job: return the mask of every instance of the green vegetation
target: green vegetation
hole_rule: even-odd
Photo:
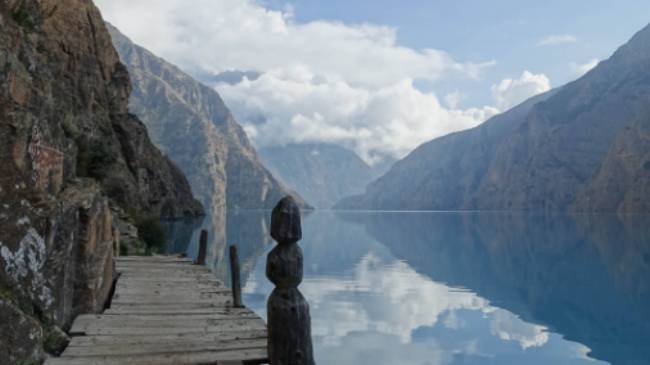
[[[14,293],[10,287],[5,283],[2,281],[0,281],[0,298],[1,298],[9,302],[15,303],[17,301]]]
[[[91,141],[83,140],[77,142],[78,147],[77,166],[77,175],[85,177],[91,177],[99,179],[105,177],[106,172],[106,167],[116,161],[115,155],[108,144],[105,142],[97,140]],[[74,133],[73,129],[66,132]]]
[[[48,325],[44,330],[43,347],[45,351],[51,354],[58,355],[66,348],[69,343],[69,339],[65,333],[60,328],[53,325]]]
[[[21,26],[27,28],[31,30],[35,27],[35,21],[31,15],[28,11],[24,1],[22,1],[12,10],[12,16],[13,20]]]
[[[146,244],[148,250],[155,252],[159,252],[164,246],[166,242],[166,236],[164,228],[158,217],[152,216],[147,216],[137,220],[136,223],[139,238]]]

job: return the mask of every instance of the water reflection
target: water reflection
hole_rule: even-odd
[[[487,213],[350,213],[317,212],[304,219],[302,244],[305,258],[305,279],[300,289],[311,304],[315,352],[319,364],[579,364],[599,362],[617,364],[647,364],[650,357],[650,221],[645,217],[632,217],[622,220],[614,216],[546,216]],[[243,265],[245,303],[265,317],[266,297],[273,287],[264,276],[265,254],[272,246],[268,236],[268,212],[248,212],[225,214],[226,239],[214,243],[213,253],[218,275],[226,279],[225,241],[238,244]]]

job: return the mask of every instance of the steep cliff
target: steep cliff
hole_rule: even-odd
[[[264,168],[241,126],[237,123],[216,91],[200,83],[179,69],[132,42],[115,28],[108,25],[116,48],[123,62],[127,65],[134,88],[130,101],[130,109],[147,125],[153,140],[187,175],[194,192],[199,196],[205,207],[214,211],[226,208],[272,208],[277,201],[291,192],[284,187]]]
[[[150,143],[144,125],[127,111],[130,88],[127,69],[120,63],[100,14],[90,0],[10,0],[0,2],[0,364],[38,363],[44,356],[44,351],[55,352],[65,344],[65,335],[60,329],[66,329],[77,314],[102,310],[113,279],[113,252],[119,244],[111,210],[115,205],[134,212],[142,211],[164,217],[178,217],[202,213],[200,204],[192,198],[189,185],[181,173]]]
[[[268,147],[258,150],[263,162],[278,179],[297,192],[317,208],[330,208],[340,199],[347,196],[362,193],[366,185],[376,177],[374,170],[352,151],[336,145],[328,144],[288,144],[290,145]]]
[[[383,209],[470,209],[560,211],[573,209],[591,211],[648,212],[650,197],[646,182],[650,179],[650,170],[644,167],[647,161],[647,106],[650,101],[650,27],[646,27],[605,61],[579,79],[550,94],[536,97],[504,114],[493,118],[477,128],[443,137],[424,144],[398,163],[383,177],[370,184],[365,194],[342,201],[339,207]],[[624,171],[624,176],[619,176],[615,171]]]

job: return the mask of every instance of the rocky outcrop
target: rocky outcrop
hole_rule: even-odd
[[[339,200],[347,196],[363,193],[367,184],[380,175],[375,173],[374,169],[368,165],[352,151],[336,145],[328,144],[288,144],[290,145],[267,147],[259,150],[260,157],[269,170],[284,183],[297,192],[316,208],[330,208]]]
[[[55,353],[65,344],[65,335],[60,329],[67,329],[77,314],[102,310],[114,277],[112,256],[118,245],[118,234],[113,223],[112,206],[136,213],[143,211],[163,217],[179,217],[201,214],[200,204],[192,198],[189,185],[181,173],[150,142],[144,125],[127,110],[130,87],[127,69],[120,63],[100,14],[90,0],[8,0],[0,3],[0,364],[38,363],[46,352]]]
[[[613,144],[610,148],[596,176],[580,194],[575,204],[575,209],[579,211],[606,212],[650,212],[650,114],[644,111],[631,126],[623,128],[617,135]]]
[[[365,194],[342,202],[340,207],[380,209],[469,209],[559,211],[570,210],[634,212],[648,212],[650,197],[647,185],[649,170],[644,169],[647,159],[647,130],[641,126],[647,121],[646,107],[650,101],[650,82],[647,75],[650,64],[650,27],[645,27],[610,58],[579,79],[550,94],[534,98],[504,114],[493,118],[477,128],[443,137],[424,144],[398,163],[384,176],[370,184]],[[615,171],[624,171],[624,177],[619,177]]]
[[[205,207],[213,211],[229,208],[245,208],[249,209],[270,208],[284,196],[291,193],[268,172],[259,160],[244,131],[234,118],[216,91],[200,83],[179,69],[132,42],[115,28],[108,25],[116,48],[123,62],[127,65],[133,84],[133,91],[130,101],[130,109],[147,125],[153,140],[187,175],[193,190],[200,198]]]

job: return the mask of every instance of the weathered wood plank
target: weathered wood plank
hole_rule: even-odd
[[[70,357],[63,356],[59,358],[51,358],[46,361],[46,365],[86,365],[90,364],[95,365],[157,365],[200,364],[208,364],[223,361],[256,361],[263,362],[266,358],[266,348],[254,348],[252,349],[244,349],[217,351],[207,351],[157,355],[96,356]]]
[[[261,329],[257,330],[230,331],[223,333],[212,333],[206,334],[197,339],[193,334],[167,334],[147,336],[127,335],[123,335],[79,336],[73,337],[70,343],[69,347],[91,347],[97,345],[103,345],[112,344],[121,345],[156,344],[170,344],[191,342],[198,341],[213,341],[226,340],[245,339],[266,338],[267,334],[266,330]]]
[[[113,303],[118,303],[122,301],[135,302],[146,302],[150,301],[161,302],[159,301],[168,302],[184,303],[187,302],[212,302],[214,300],[220,301],[229,298],[229,292],[203,292],[182,294],[148,292],[140,293],[126,293],[118,292],[113,299]]]
[[[145,315],[149,314],[156,315],[165,315],[196,314],[210,314],[219,313],[228,308],[229,307],[215,307],[193,308],[184,308],[180,307],[174,308],[170,307],[164,308],[151,308],[135,306],[125,306],[127,307],[111,308],[105,311],[105,314],[118,315],[130,314],[137,315]]]
[[[153,364],[247,364],[264,362],[267,356],[267,330],[265,322],[249,309],[232,307],[231,291],[215,278],[208,268],[194,265],[186,258],[162,256],[146,257],[123,257],[115,259],[117,270],[121,273],[110,308],[100,315],[81,315],[74,322],[70,332],[72,336],[70,344],[60,358],[51,358],[46,361],[46,365],[108,364],[144,365]]]
[[[83,315],[78,317],[74,322],[70,331],[72,333],[84,333],[90,328],[98,326],[104,328],[137,326],[142,327],[177,327],[215,325],[222,321],[248,319],[260,319],[257,315],[251,311],[241,311],[237,313],[227,313],[196,315]]]
[[[175,262],[192,263],[192,260],[188,257],[166,256],[121,256],[115,258],[115,263],[134,262],[164,262],[162,263],[171,262]]]
[[[266,346],[266,338],[242,339],[236,339],[228,340],[218,339],[211,341],[196,338],[191,341],[167,343],[126,344],[99,344],[89,347],[70,347],[66,352],[65,357],[94,356],[110,356],[115,354],[126,355],[148,355],[203,351],[217,351],[243,349],[258,348],[262,348]]]

